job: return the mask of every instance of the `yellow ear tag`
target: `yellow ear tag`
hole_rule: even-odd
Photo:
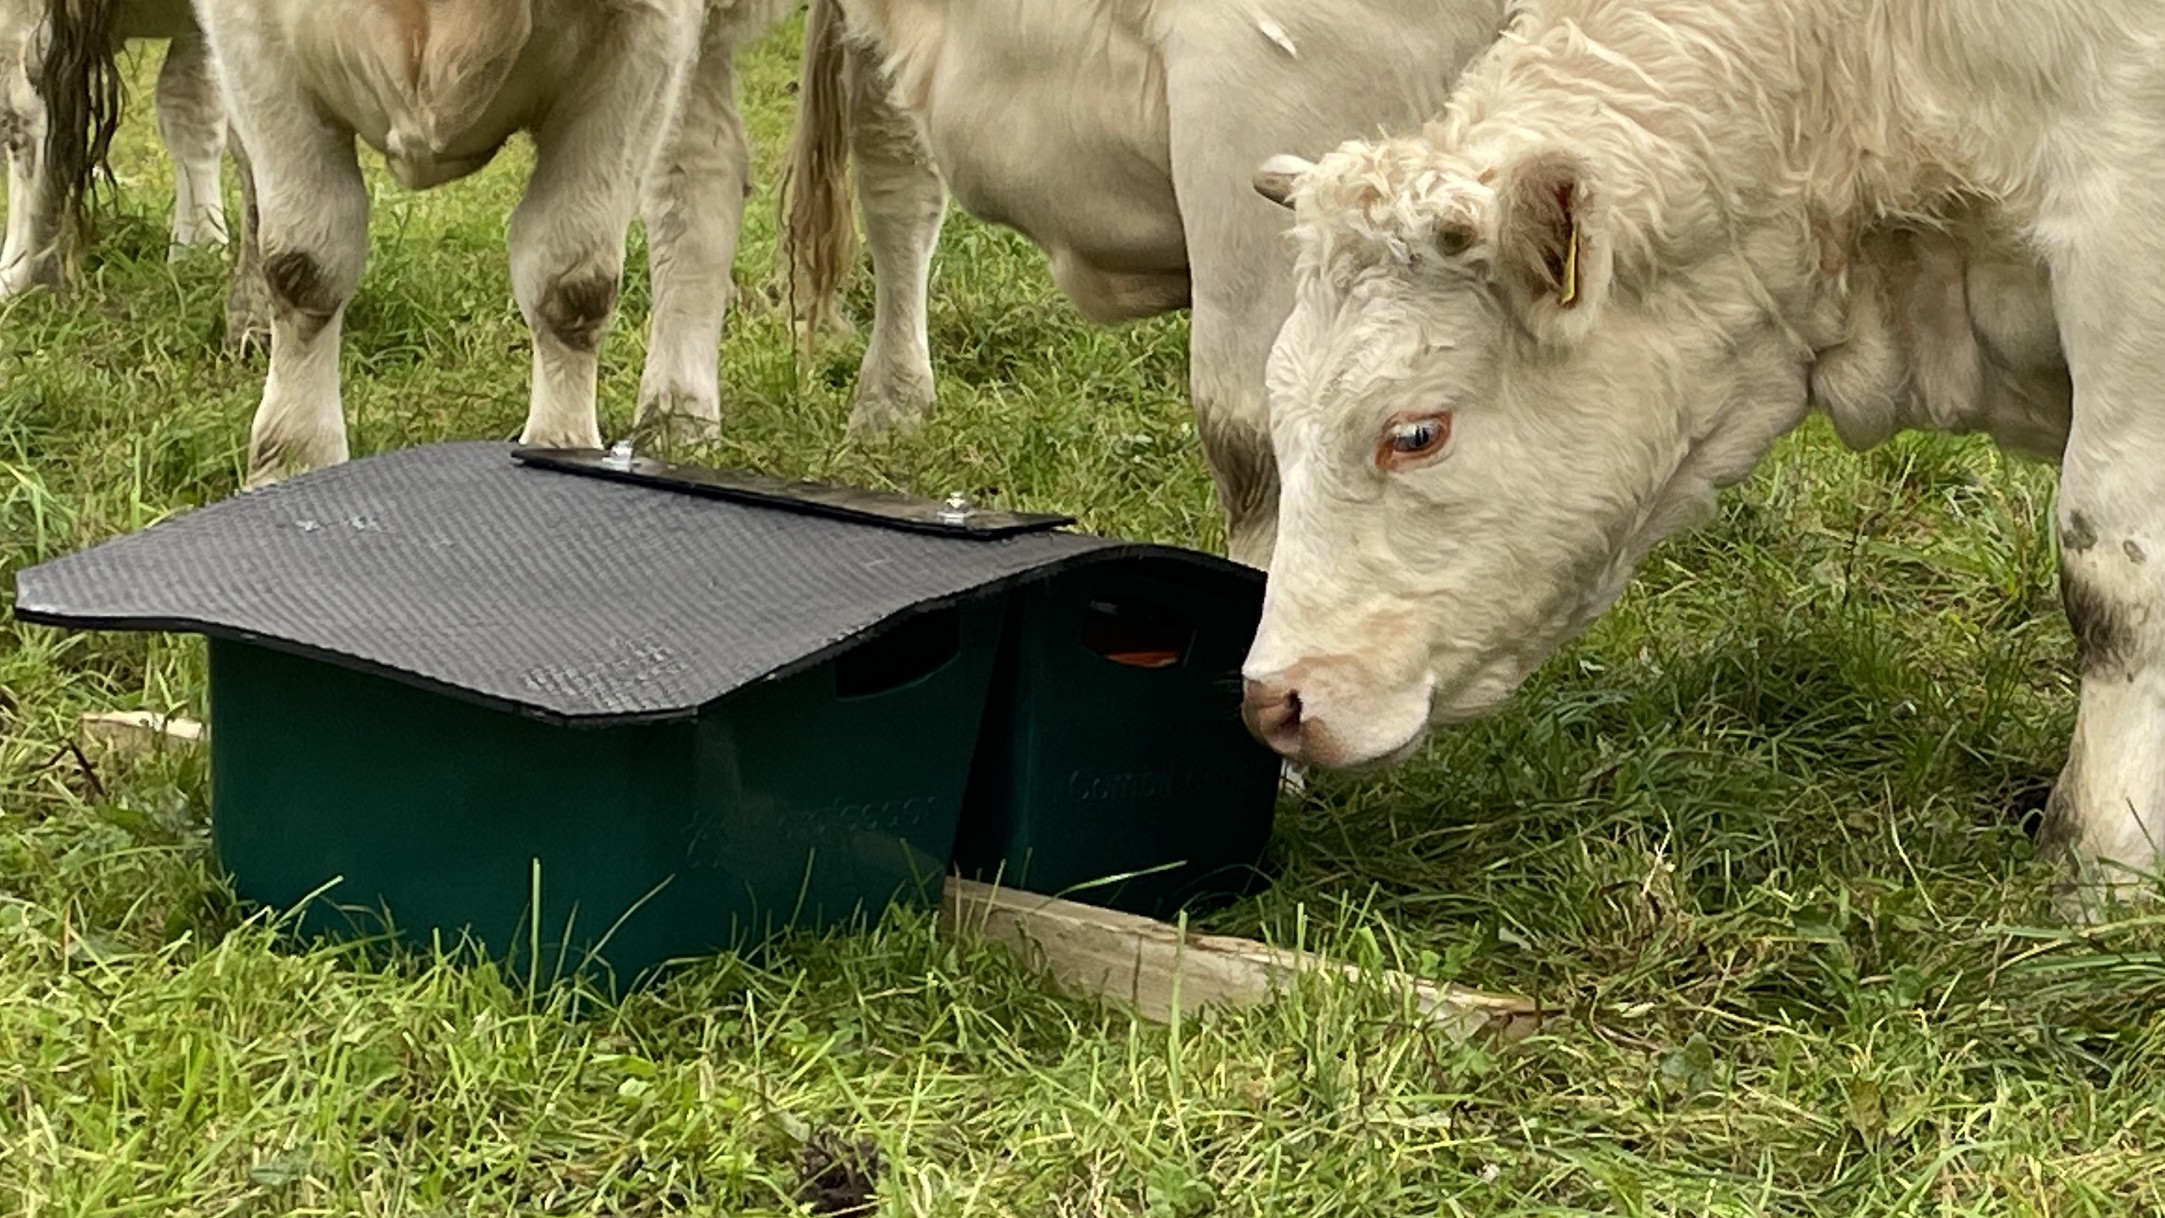
[[[1565,256],[1559,302],[1561,307],[1568,308],[1574,304],[1578,294],[1577,275],[1577,260],[1579,244],[1579,225],[1575,216],[1571,225],[1569,243]]]

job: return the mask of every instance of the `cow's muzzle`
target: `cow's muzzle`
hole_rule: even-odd
[[[1299,692],[1288,683],[1282,681],[1249,679],[1244,682],[1243,718],[1252,734],[1259,740],[1283,756],[1302,761],[1306,732]]]

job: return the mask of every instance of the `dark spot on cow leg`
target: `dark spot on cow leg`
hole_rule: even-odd
[[[566,347],[584,353],[590,353],[598,349],[602,334],[611,316],[618,291],[618,280],[615,274],[589,273],[576,278],[559,279],[545,292],[538,311],[541,323],[550,335]]]
[[[2093,547],[2098,539],[2095,528],[2084,513],[2077,511],[2072,513],[2066,525],[2061,531],[2060,540],[2063,551],[2070,553],[2081,553]]]
[[[2131,562],[2138,564],[2146,563],[2147,555],[2144,549],[2133,538],[2123,541],[2123,550]]]
[[[2101,595],[2084,578],[2063,568],[2060,581],[2063,607],[2076,642],[2082,671],[2086,677],[2103,677],[2132,674],[2137,644],[2125,607]]]
[[[263,257],[262,274],[276,312],[291,319],[299,337],[305,341],[315,338],[336,314],[343,301],[325,281],[320,263],[309,253],[299,250],[285,250]]]

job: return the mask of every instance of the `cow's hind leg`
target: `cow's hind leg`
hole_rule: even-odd
[[[0,241],[0,300],[37,287],[56,287],[61,279],[58,253],[59,201],[42,163],[47,109],[31,84],[35,65],[28,60],[37,39],[35,22],[16,19],[23,14],[0,13],[0,148],[8,161],[8,194],[4,241]]]
[[[2105,899],[2152,891],[2165,844],[2165,343],[2165,284],[2128,274],[2126,267],[2165,257],[2165,236],[2149,219],[2165,208],[2165,177],[2141,181],[2165,162],[2165,146],[2155,156],[2095,167],[2097,178],[2066,183],[2047,228],[2055,303],[2076,394],[2056,507],[2064,605],[2079,648],[2082,671],[2080,700],[2070,752],[2051,799],[2041,837],[2045,847],[2065,851],[2075,871],[2062,912],[2079,916],[2095,913]]]
[[[849,428],[852,434],[867,435],[914,426],[930,413],[936,392],[930,359],[927,308],[930,268],[948,202],[945,187],[910,118],[890,102],[886,83],[868,56],[852,47],[847,60],[851,139],[856,185],[873,264],[875,304],[871,334],[858,371]]]
[[[734,61],[738,43],[758,33],[724,17],[712,19],[704,35],[699,59],[687,83],[672,139],[649,182],[643,205],[652,294],[648,349],[635,422],[637,429],[665,428],[686,439],[711,438],[720,423],[718,348],[734,287],[731,274],[747,195],[751,192],[749,144],[737,109]]]
[[[596,403],[599,344],[613,316],[620,286],[626,233],[671,126],[687,66],[680,50],[697,45],[697,31],[670,29],[665,16],[625,11],[613,19],[621,26],[597,53],[582,86],[558,101],[551,118],[535,133],[535,168],[511,220],[508,240],[513,291],[534,338],[533,383],[522,443],[553,447],[600,447]],[[741,190],[733,200],[711,200],[710,204],[741,210]],[[710,367],[716,357],[710,344],[705,357]]]
[[[229,236],[220,183],[220,169],[226,129],[223,100],[206,41],[198,31],[171,39],[157,80],[155,98],[159,131],[174,166],[175,190],[169,257],[179,259],[190,247],[224,247]]]

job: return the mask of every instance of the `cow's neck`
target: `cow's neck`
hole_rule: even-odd
[[[1441,138],[1463,148],[1564,142],[1591,150],[1610,213],[1617,282],[1678,285],[1680,268],[1695,268],[1712,293],[1723,278],[1748,280],[1772,323],[1785,331],[1843,437],[1861,447],[1909,426],[1989,431],[2019,448],[2051,454],[2065,437],[2066,373],[2036,331],[2051,328],[2049,299],[2020,318],[1992,318],[2002,333],[1973,333],[1962,284],[1979,258],[1993,264],[2003,290],[2045,294],[2043,277],[2026,278],[2015,233],[2033,212],[2004,149],[2022,144],[2024,67],[1961,62],[1941,8],[1918,0],[1640,0],[1553,0],[1514,32],[1529,46],[1482,60],[1468,72]],[[1889,237],[1915,228],[1933,234],[1913,248],[1889,250]],[[2020,0],[1969,0],[2021,20]],[[1964,74],[1990,71],[2001,80],[1979,92]],[[1780,423],[1769,420],[1734,420],[1755,435]]]
[[[1919,7],[1915,0],[1763,0],[1716,4],[1701,0],[1550,0],[1506,36],[1525,45],[1479,60],[1466,74],[1456,103],[1438,133],[1445,146],[1520,145],[1554,139],[1594,151],[1609,206],[1616,214],[1618,274],[1640,282],[1751,230],[1785,224],[1856,234],[1876,218],[1931,212],[1943,200],[1978,184],[1960,161],[1960,120],[1916,63],[1926,58],[1908,49],[1922,35],[1885,10]]]

